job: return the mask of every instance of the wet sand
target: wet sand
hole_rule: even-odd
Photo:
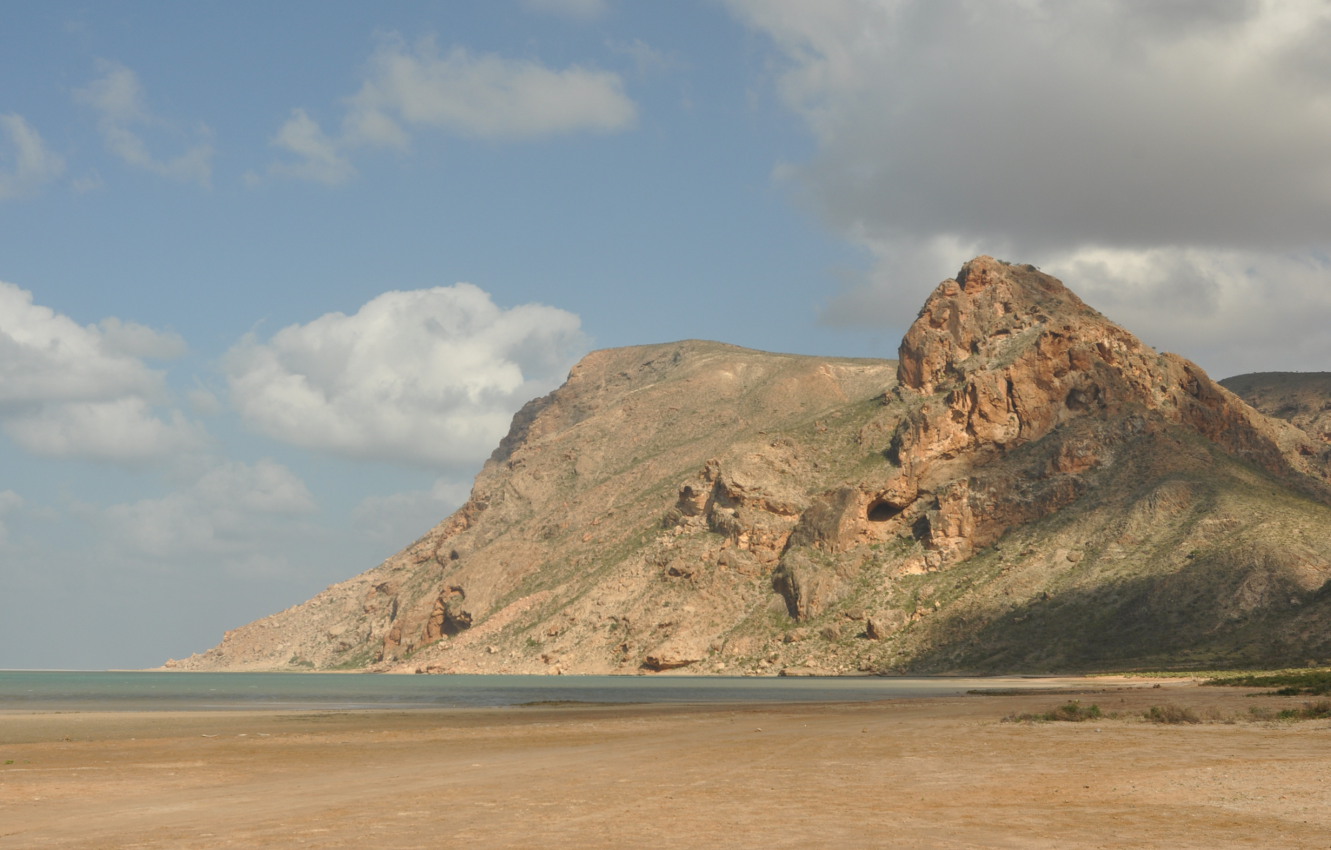
[[[1080,723],[1010,723],[1005,715],[1050,710],[1070,697],[1054,692],[822,705],[669,706],[556,706],[444,711],[0,713],[0,848],[289,848],[575,848],[1166,847],[1331,847],[1331,722],[1211,722],[1199,725],[1156,725],[1139,719],[1150,705],[1175,704],[1220,717],[1245,716],[1253,704],[1275,709],[1302,704],[1301,698],[1251,697],[1247,690],[1095,679],[1076,698],[1125,717]]]

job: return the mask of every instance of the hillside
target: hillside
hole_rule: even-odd
[[[1331,503],[1327,444],[1293,423],[1262,414],[1182,358],[1153,351],[1038,270],[979,257],[934,291],[901,344],[898,361],[833,359],[773,354],[696,341],[594,352],[574,368],[564,386],[520,411],[461,509],[388,561],[296,607],[230,632],[217,648],[167,666],[177,669],[361,669],[434,672],[617,673],[672,670],[734,674],[1110,669],[1143,665],[1298,663],[1331,658]]]
[[[1267,372],[1246,374],[1224,379],[1220,383],[1262,413],[1288,421],[1323,443],[1331,443],[1331,372]]]

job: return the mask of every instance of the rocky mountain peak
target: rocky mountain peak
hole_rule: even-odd
[[[1262,416],[1185,358],[1156,351],[1085,304],[1059,281],[1030,266],[1015,266],[983,256],[966,263],[957,277],[938,286],[905,336],[899,350],[899,394],[908,399],[940,398],[942,406],[924,404],[923,416],[915,416],[916,432],[909,440],[914,460],[954,454],[968,446],[1010,447],[1039,439],[1072,420],[1089,417],[1103,421],[1125,416],[1185,424],[1233,452],[1276,472],[1325,478],[1321,463],[1302,463],[1297,458],[1320,454],[1306,433]]]
[[[1094,320],[1100,317],[1059,281],[1029,266],[1016,267],[983,255],[965,264],[955,279],[944,281],[931,294],[903,340],[899,350],[898,380],[905,387],[930,394],[938,384],[963,377],[967,372],[987,368],[1003,359],[1007,351],[1028,341],[1024,333],[1056,323],[1069,326],[1078,321]]]
[[[1015,266],[982,255],[967,263],[955,279],[940,283],[900,343],[897,394],[907,408],[891,447],[900,472],[883,497],[903,510],[925,492],[937,503],[925,537],[938,560],[955,561],[994,541],[1010,527],[1056,511],[1083,494],[1090,473],[1112,462],[1120,446],[1180,425],[1303,489],[1323,490],[1327,477],[1326,452],[1299,429],[1261,415],[1211,379],[1197,365],[1175,355],[1158,352],[1088,306],[1058,280],[1030,266]],[[1012,458],[1015,448],[1038,443],[1043,450]]]

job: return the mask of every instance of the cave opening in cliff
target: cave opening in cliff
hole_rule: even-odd
[[[932,535],[932,530],[931,523],[927,514],[923,514],[911,525],[912,536],[915,540],[923,542],[929,540]]]
[[[872,503],[867,510],[867,517],[868,521],[878,523],[889,521],[900,515],[903,509],[885,500],[879,499]]]

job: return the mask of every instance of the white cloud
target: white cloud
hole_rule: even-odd
[[[365,498],[352,512],[352,522],[362,534],[384,545],[400,548],[406,543],[418,538],[464,503],[469,496],[470,483],[440,478],[429,491],[411,491]]]
[[[92,171],[82,177],[72,179],[70,186],[76,193],[85,194],[101,190],[105,184],[98,172]]]
[[[371,58],[369,77],[352,99],[347,121],[352,137],[374,144],[384,143],[386,127],[397,125],[437,127],[457,134],[499,139],[521,139],[586,130],[605,132],[627,129],[636,119],[636,108],[624,94],[621,78],[615,73],[572,67],[557,71],[534,62],[511,60],[492,54],[475,55],[459,46],[441,55],[433,39],[421,39],[413,48],[399,38],[387,38]]]
[[[115,342],[121,324],[112,319],[110,335],[100,328],[80,326],[71,319],[48,308],[34,303],[32,293],[11,284],[0,282],[0,357],[0,411],[45,402],[110,400],[126,394],[154,395],[161,389],[161,376]]]
[[[211,467],[194,482],[163,497],[113,505],[94,514],[112,548],[121,554],[138,555],[168,562],[197,556],[230,557],[245,571],[260,542],[284,534],[281,526],[315,511],[315,502],[303,481],[283,465],[263,459],[257,463],[225,462]]]
[[[1155,346],[1190,357],[1216,378],[1252,371],[1326,370],[1331,358],[1331,261],[1324,255],[1282,255],[1266,252],[1166,248],[1158,249],[1085,249],[1051,257],[1042,268],[1071,283],[1086,301]]]
[[[631,41],[609,41],[605,44],[609,50],[632,61],[638,76],[647,76],[681,69],[687,67],[687,63],[677,54],[664,52],[642,40],[636,38]]]
[[[274,163],[270,168],[270,174],[310,180],[330,184],[341,183],[355,174],[355,170],[346,157],[339,152],[337,142],[327,136],[318,125],[304,110],[296,109],[290,119],[282,126],[271,144],[296,156],[296,161]]]
[[[34,302],[31,292],[0,281],[0,428],[25,450],[49,456],[76,457],[136,463],[200,445],[207,439],[201,428],[173,411],[162,417],[153,408],[166,397],[162,372],[149,368],[143,358],[180,356],[185,346],[178,336],[110,317],[97,326],[81,326],[69,318]]]
[[[456,469],[472,468],[490,453],[507,430],[512,415],[524,402],[555,387],[587,345],[576,315],[537,303],[501,310],[482,289],[463,283],[450,287],[384,293],[352,315],[330,313],[307,324],[285,327],[265,342],[251,335],[235,346],[224,359],[232,403],[251,427],[284,442],[348,457],[378,459]]]
[[[814,131],[819,151],[809,162],[784,167],[812,208],[849,239],[866,247],[876,263],[867,279],[829,304],[829,321],[863,321],[912,314],[922,294],[976,250],[1068,272],[1068,283],[1112,254],[1119,270],[1142,265],[1128,256],[1149,257],[1150,275],[1135,288],[1143,303],[1163,302],[1195,285],[1187,275],[1203,272],[1228,296],[1217,300],[1205,333],[1235,332],[1228,344],[1262,358],[1265,331],[1245,319],[1239,276],[1227,272],[1240,256],[1267,273],[1298,267],[1300,275],[1254,282],[1290,299],[1266,304],[1287,314],[1327,310],[1326,222],[1331,214],[1331,77],[1331,8],[1324,2],[1153,3],[1133,0],[1070,4],[1041,0],[829,0],[815,4],[791,0],[728,0],[740,19],[770,36],[780,56],[776,80],[781,97]],[[940,249],[950,246],[967,250],[938,269]],[[935,270],[924,279],[901,279],[926,267]],[[1316,351],[1325,364],[1331,344]]]
[[[602,16],[609,10],[609,0],[523,0],[525,6],[534,11],[559,15],[582,20],[591,20]]]
[[[202,385],[197,385],[187,392],[187,398],[191,406],[199,415],[208,416],[214,416],[223,412],[224,406],[222,402],[213,391]]]
[[[30,126],[22,116],[10,113],[0,115],[0,144],[7,136],[7,144],[0,147],[0,201],[24,197],[32,194],[42,185],[60,176],[64,170],[64,162],[61,157],[48,149],[37,131]]]
[[[355,174],[347,153],[355,148],[408,148],[415,133],[425,128],[462,136],[511,141],[534,139],[578,132],[618,132],[636,123],[636,106],[624,92],[623,81],[616,73],[578,67],[553,69],[534,61],[508,59],[494,54],[475,54],[458,46],[442,54],[433,39],[427,38],[410,45],[398,35],[385,36],[368,62],[366,76],[359,90],[349,98],[340,133],[329,135],[305,110],[295,109],[272,143],[295,157],[272,165],[269,174],[337,184]]]
[[[99,115],[99,130],[109,151],[128,164],[180,182],[194,182],[206,187],[211,183],[211,166],[214,150],[210,141],[211,131],[201,125],[191,134],[204,139],[175,156],[158,156],[151,151],[145,133],[169,137],[173,141],[182,134],[178,126],[172,122],[154,115],[148,108],[146,96],[135,72],[118,63],[102,62],[102,75],[75,93],[78,100],[94,109]]]
[[[159,331],[131,321],[127,322],[114,317],[101,320],[98,326],[101,333],[101,343],[104,350],[116,354],[130,357],[167,360],[183,356],[188,349],[184,341],[177,333]]]
[[[11,415],[3,419],[3,430],[15,442],[30,453],[51,457],[79,457],[127,463],[138,463],[200,448],[207,442],[207,436],[202,427],[185,419],[178,411],[171,411],[164,420],[142,397],[126,397],[108,401],[47,404],[33,411]]]

